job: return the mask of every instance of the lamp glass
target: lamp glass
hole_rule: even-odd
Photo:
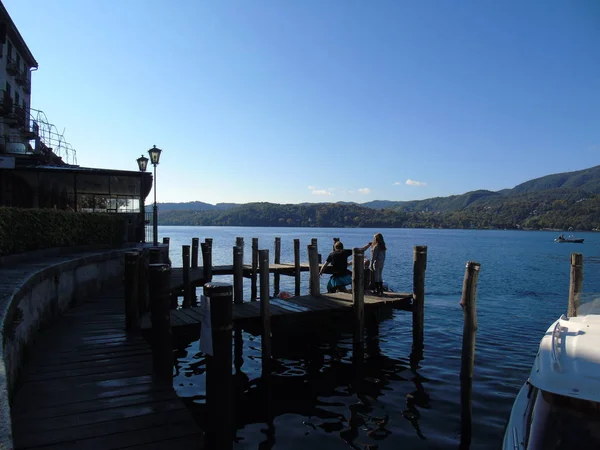
[[[146,170],[147,166],[149,160],[143,155],[141,155],[141,157],[137,159],[138,166],[140,171],[143,172],[147,171]]]
[[[162,150],[158,148],[154,145],[153,148],[149,150],[148,151],[150,158],[151,163],[154,165],[158,165],[160,157]]]

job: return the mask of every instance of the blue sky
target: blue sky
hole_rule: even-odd
[[[137,170],[136,158],[155,144],[164,150],[158,170],[158,201],[252,202],[261,201],[284,203],[332,201],[409,200],[458,194],[477,189],[500,190],[543,175],[600,165],[600,1],[474,1],[238,0],[54,0],[2,0],[40,66],[32,75],[32,107],[42,110],[76,150],[80,166]]]

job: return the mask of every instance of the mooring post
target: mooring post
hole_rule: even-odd
[[[205,242],[200,244],[201,248],[203,263],[203,279],[205,283],[212,281],[212,254],[211,256],[212,248]]]
[[[360,248],[353,248],[352,291],[355,322],[354,323],[355,327],[354,332],[354,340],[362,343],[364,340],[364,251]]]
[[[466,265],[463,286],[462,297],[460,303],[463,310],[463,314],[464,318],[461,363],[460,381],[461,383],[461,431],[460,448],[468,449],[471,442],[472,410],[472,386],[475,346],[475,340],[477,328],[476,302],[477,284],[478,278],[480,271],[480,263],[469,261]]]
[[[233,250],[233,287],[234,303],[243,303],[243,248],[234,245]]]
[[[271,356],[271,322],[269,290],[269,250],[259,250],[260,289],[260,310],[262,326],[262,335],[261,339],[262,347],[262,369],[263,373],[268,373],[269,371]]]
[[[583,255],[580,253],[571,253],[571,258],[570,281],[568,306],[567,317],[576,317],[580,306],[580,301],[583,284]]]
[[[322,262],[321,255],[318,251],[318,239],[316,238],[311,238],[311,245],[315,246],[316,249],[317,247],[318,263],[321,264]]]
[[[236,237],[236,242],[235,246],[241,248],[242,256],[242,266],[244,263],[244,238],[242,237]]]
[[[257,289],[258,266],[258,238],[252,238],[252,248],[251,271],[251,301],[257,301],[257,293],[258,287]]]
[[[149,264],[149,285],[152,331],[152,343],[153,365],[154,373],[157,379],[172,382],[173,366],[172,335],[169,296],[170,274],[171,270],[169,264]]]
[[[274,264],[276,265],[280,264],[281,242],[281,237],[275,237],[274,248]],[[273,296],[275,297],[279,294],[280,290],[280,272],[275,272],[273,277],[274,281],[274,287]]]
[[[206,400],[209,422],[206,435],[207,443],[206,448],[215,449],[231,449],[233,444],[233,402],[232,379],[232,327],[233,321],[232,314],[233,290],[230,284],[211,282],[204,285],[204,295],[210,299],[210,308],[212,336],[213,355],[206,355]]]
[[[162,262],[170,264],[170,237],[163,237],[163,244],[166,245],[166,259],[164,262],[161,258],[161,262]]]
[[[424,341],[423,331],[424,329],[424,290],[427,255],[427,246],[415,246],[413,254],[413,301],[412,305],[413,329],[413,340],[411,356],[410,358],[412,366],[416,366],[423,357]]]
[[[208,281],[212,281],[213,258],[212,252],[213,246],[213,239],[211,238],[205,238],[206,250],[206,255],[207,259],[206,261],[206,265],[208,268]],[[204,265],[204,261],[203,259],[203,263]]]
[[[133,332],[140,330],[139,297],[139,253],[135,251],[125,253],[125,270],[124,274],[125,286],[125,327],[126,331]]]
[[[162,263],[162,255],[161,250],[157,247],[153,247],[149,249],[149,264],[157,264]]]
[[[309,292],[311,296],[317,297],[321,295],[320,290],[320,281],[318,257],[318,252],[317,247],[311,244],[307,246],[308,252],[310,281],[309,284]]]
[[[299,296],[300,294],[301,271],[300,262],[300,239],[293,239],[294,247],[294,267],[295,289],[295,296]]]
[[[149,253],[144,251],[142,251],[138,260],[138,288],[139,308],[139,312],[142,313],[149,311],[149,300],[148,277]]]
[[[191,268],[198,268],[199,246],[199,239],[198,237],[194,237],[193,239],[192,237],[191,256]]]
[[[183,294],[183,298],[182,307],[190,307],[192,302],[191,297],[190,270],[190,245],[182,245],[182,262]]]

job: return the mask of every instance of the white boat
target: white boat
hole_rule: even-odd
[[[547,450],[572,449],[577,450],[600,449],[600,301],[581,306],[578,316],[569,318],[563,315],[549,327],[541,341],[529,378],[516,397],[506,429],[502,450]]]

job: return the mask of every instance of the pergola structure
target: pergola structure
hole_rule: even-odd
[[[8,206],[24,208],[51,208],[83,212],[98,212],[123,214],[128,224],[128,235],[132,241],[144,240],[145,211],[144,202],[152,187],[152,174],[143,172],[88,168],[66,165],[25,165],[12,168],[0,168],[0,206]]]

